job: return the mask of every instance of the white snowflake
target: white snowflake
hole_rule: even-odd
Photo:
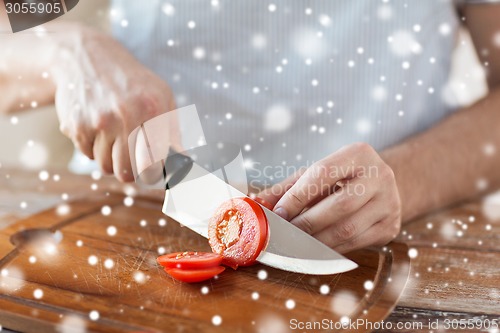
[[[489,183],[487,179],[483,178],[478,178],[476,182],[476,187],[479,191],[483,191],[487,189],[489,187]]]
[[[368,291],[372,290],[374,286],[374,285],[373,281],[369,280],[366,280],[363,285],[364,289]]]
[[[287,130],[291,126],[293,119],[292,114],[289,108],[282,104],[275,104],[268,108],[264,116],[264,129],[273,132],[281,132]]]
[[[70,206],[67,204],[61,204],[57,206],[56,211],[57,215],[62,216],[69,214],[69,213],[71,210]]]
[[[290,332],[290,328],[288,322],[286,322],[280,317],[276,315],[270,314],[265,314],[256,320],[256,332],[261,333],[285,333]]]
[[[449,24],[447,23],[442,23],[441,25],[440,23],[439,30],[440,34],[443,34],[441,35],[446,36],[450,34],[451,32],[451,28]]]
[[[95,321],[99,319],[100,315],[98,311],[94,310],[92,310],[89,314],[89,316],[90,320]]]
[[[485,216],[491,221],[499,221],[500,219],[500,192],[496,192],[489,195],[485,198],[483,199],[482,206],[482,211]]]
[[[267,271],[262,269],[260,271],[259,269],[257,276],[259,280],[263,280],[267,279],[268,275]]]
[[[44,295],[43,290],[39,289],[35,289],[33,293],[33,297],[36,299],[41,299],[43,296]]]
[[[264,49],[267,45],[267,40],[266,36],[260,33],[258,33],[253,35],[251,41],[252,47],[258,50]]]
[[[330,26],[332,22],[331,18],[327,15],[325,14],[321,14],[318,19],[320,24],[325,27],[329,27]]]
[[[133,274],[133,279],[139,284],[144,284],[146,282],[147,276],[141,271],[135,271]]]
[[[112,210],[110,206],[106,205],[101,208],[101,214],[105,216],[109,216],[111,214]]]
[[[124,198],[123,202],[126,207],[131,207],[134,203],[134,198],[129,196],[128,196]]]
[[[18,268],[13,266],[9,266],[9,268],[4,268],[0,270],[0,290],[9,293],[18,290],[23,287],[24,283],[24,275],[22,271]]]
[[[493,44],[498,48],[500,48],[500,31],[496,33],[495,33],[493,37]]]
[[[491,156],[495,155],[496,151],[496,149],[495,145],[491,143],[488,143],[483,146],[483,153],[487,156]]]
[[[204,59],[206,55],[206,52],[204,48],[202,47],[196,47],[193,51],[193,57],[198,60]]]
[[[379,85],[377,86],[376,86],[372,89],[371,94],[372,99],[378,102],[386,101],[388,93],[386,88],[384,86],[380,85]]]
[[[212,324],[215,326],[220,326],[222,322],[222,320],[221,316],[217,315],[216,315],[212,317]]]
[[[165,3],[164,5],[163,3],[162,9],[163,13],[168,16],[173,16],[175,13],[175,9],[173,5],[169,3]]]
[[[330,287],[326,284],[322,284],[324,285],[321,285],[319,290],[322,295],[326,295],[329,294],[330,290]]]
[[[353,311],[354,311],[358,304],[358,299],[356,295],[350,291],[346,290],[342,290],[337,292],[332,296],[331,300],[330,307],[333,313],[337,314],[338,316],[342,316],[349,315]]]
[[[104,267],[107,269],[111,269],[113,268],[115,264],[113,260],[109,258],[104,261]]]
[[[108,236],[112,236],[111,237],[116,235],[117,231],[118,231],[114,225],[110,225],[106,230],[106,234],[107,232]]]
[[[420,53],[421,49],[420,44],[416,40],[414,36],[411,32],[404,30],[394,32],[391,36],[388,37],[389,46],[391,51],[396,55],[401,57],[405,57],[410,55],[413,53]]]
[[[29,140],[26,145],[22,147],[19,153],[19,161],[25,169],[33,170],[42,168],[47,165],[49,154],[47,147],[44,144],[35,142],[33,140]]]
[[[86,327],[86,323],[84,319],[77,315],[65,315],[60,323],[56,326],[56,331],[60,333],[86,333],[87,331]]]
[[[102,175],[102,173],[98,170],[93,170],[91,173],[91,177],[93,180],[97,180],[101,179]]]
[[[322,58],[326,55],[327,49],[327,45],[322,38],[318,37],[317,32],[311,29],[302,27],[294,31],[292,37],[292,45],[295,52],[304,59],[309,58],[313,60],[317,60]]]
[[[377,10],[377,17],[381,20],[385,21],[390,20],[393,16],[393,10],[391,6],[386,4],[382,4],[384,5],[380,5]]]
[[[410,248],[408,251],[408,256],[413,259],[417,257],[418,255],[418,250],[414,248]]]
[[[95,266],[98,262],[98,258],[94,255],[92,255],[88,257],[88,262],[91,266]]]
[[[39,172],[39,179],[42,181],[46,181],[50,178],[50,174],[45,170],[43,170]]]
[[[363,119],[359,119],[356,124],[356,130],[359,134],[363,135],[367,134],[371,132],[372,126],[371,122],[367,119],[365,118],[361,118]]]

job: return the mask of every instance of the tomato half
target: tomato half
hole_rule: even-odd
[[[222,256],[215,253],[201,252],[195,252],[192,251],[188,252],[179,252],[163,255],[157,258],[157,262],[161,265],[167,268],[196,269],[207,268],[216,266],[220,266],[222,262]]]
[[[268,233],[268,226],[267,219],[263,210],[256,202],[249,198],[234,198],[222,204],[216,211],[209,223],[208,236],[210,245],[213,251],[223,257],[223,264],[227,265],[235,269],[239,266],[247,266],[253,264],[266,244]]]
[[[198,269],[191,269],[169,268],[163,269],[171,276],[175,279],[183,282],[192,283],[204,281],[212,278],[217,275],[221,273],[226,269],[222,266],[211,267]]]

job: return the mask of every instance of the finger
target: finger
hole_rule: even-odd
[[[385,245],[394,239],[398,235],[400,227],[400,223],[398,219],[388,218],[384,220],[373,225],[373,226],[357,236],[339,245],[332,247],[334,250],[340,253],[345,253],[371,246],[381,246]]]
[[[131,162],[134,166],[136,181],[146,185],[154,185],[164,181],[164,168],[162,163],[155,163],[153,153],[147,139],[144,130],[142,129],[136,131],[129,144],[133,145],[132,156]]]
[[[129,182],[134,180],[131,167],[128,148],[126,142],[121,135],[113,142],[112,152],[112,156],[113,170],[116,177],[122,182]]]
[[[305,168],[301,168],[292,175],[287,178],[279,183],[275,184],[272,186],[260,192],[255,196],[264,202],[271,207],[274,207],[278,201],[283,195],[302,175],[307,169]]]
[[[78,125],[74,135],[72,139],[75,146],[86,156],[90,159],[94,159],[94,148],[95,134],[84,125]]]
[[[313,236],[325,244],[331,247],[339,246],[344,243],[351,241],[356,238],[368,229],[382,220],[386,218],[389,214],[385,206],[377,200],[370,201],[358,211],[352,215],[331,225],[317,233],[313,234]]]
[[[93,144],[95,137],[95,133],[88,124],[87,124],[82,116],[83,111],[81,106],[78,102],[74,91],[68,89],[68,86],[64,80],[64,83],[58,85],[55,95],[55,100],[56,110],[59,121],[59,129],[64,135],[71,139],[76,148],[89,158],[93,160]]]
[[[107,174],[113,174],[112,151],[113,144],[115,140],[114,136],[104,131],[100,131],[96,136],[94,143],[93,150],[94,156],[102,171]]]
[[[364,172],[366,168],[370,165],[370,160],[373,156],[374,152],[372,148],[365,144],[353,144],[339,150],[333,154],[311,166],[281,198],[276,204],[275,210],[282,210],[289,219],[295,218],[296,216],[320,197],[330,194],[336,183],[340,180],[353,178],[360,172]]]
[[[293,224],[309,234],[315,234],[328,227],[339,223],[355,213],[367,204],[375,195],[377,191],[376,186],[367,179],[356,178],[345,182],[344,186],[322,200],[304,212],[300,214],[290,221]]]

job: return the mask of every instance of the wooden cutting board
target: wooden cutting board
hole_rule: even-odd
[[[394,243],[382,249],[368,249],[352,253],[347,256],[359,264],[359,268],[350,272],[329,276],[314,276],[291,273],[270,268],[259,264],[234,271],[228,268],[218,279],[195,284],[187,284],[172,280],[155,262],[158,253],[192,250],[211,251],[207,240],[161,214],[161,202],[138,197],[132,202],[124,202],[124,197],[116,193],[105,196],[91,197],[49,210],[20,221],[0,232],[0,323],[3,327],[24,332],[84,332],[83,327],[89,332],[287,332],[301,323],[320,321],[332,329],[348,318],[352,321],[363,319],[372,323],[382,320],[390,313],[406,283],[410,266],[406,245]],[[355,329],[349,328],[338,331],[349,332],[370,331],[360,326]]]

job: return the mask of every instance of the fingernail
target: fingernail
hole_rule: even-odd
[[[274,212],[278,215],[285,219],[286,220],[288,220],[288,215],[287,211],[283,208],[282,207],[278,207],[274,209]]]

